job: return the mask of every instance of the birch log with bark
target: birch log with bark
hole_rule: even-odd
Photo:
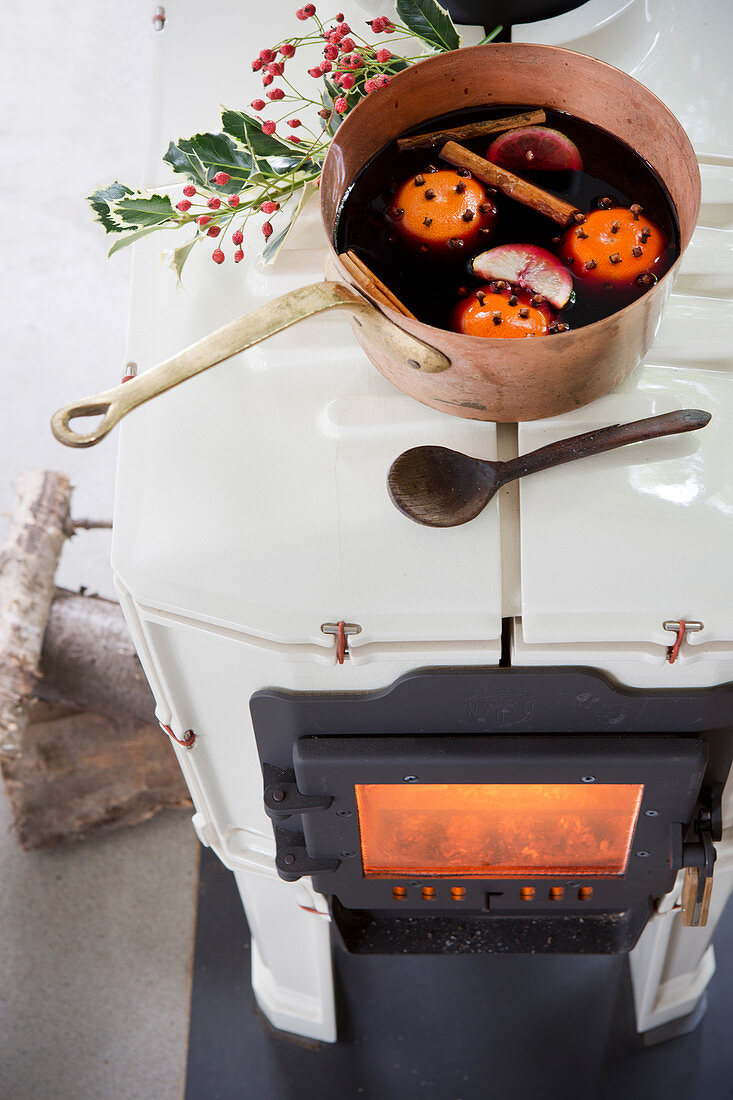
[[[69,533],[71,485],[65,474],[50,471],[38,470],[22,473],[16,486],[17,496],[6,538],[0,554],[0,757],[14,758],[21,752],[23,734],[35,689],[40,657],[46,625],[55,590],[55,572],[64,542]]]

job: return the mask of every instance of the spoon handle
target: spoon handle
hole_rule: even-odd
[[[499,470],[502,484],[517,478],[577,459],[591,456],[632,443],[659,437],[697,430],[707,425],[712,417],[709,412],[691,409],[684,409],[623,424],[610,426],[558,441],[505,462]]]

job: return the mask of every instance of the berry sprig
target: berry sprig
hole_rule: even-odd
[[[180,196],[136,190],[116,183],[91,195],[88,201],[107,232],[119,235],[109,254],[156,230],[192,226],[195,236],[173,252],[173,266],[179,275],[193,245],[204,240],[221,238],[210,256],[216,265],[226,262],[229,240],[235,247],[231,255],[235,264],[244,258],[245,227],[250,218],[265,215],[259,227],[265,242],[263,258],[270,262],[281,249],[308,195],[316,188],[327,150],[340,122],[364,98],[388,86],[394,75],[430,52],[445,52],[460,47],[459,36],[447,12],[434,0],[397,0],[396,9],[402,23],[380,16],[368,21],[363,34],[346,22],[342,12],[323,22],[311,2],[295,10],[296,19],[309,25],[303,32],[262,49],[251,64],[252,71],[261,74],[263,94],[251,99],[252,112],[224,110],[221,133],[198,134],[172,143],[163,159],[188,179]],[[313,94],[303,93],[290,78],[293,60],[305,61],[308,77],[320,83]],[[419,53],[397,55],[377,36],[388,36],[392,48],[399,42],[419,47]],[[281,111],[273,118],[272,110],[280,106]]]

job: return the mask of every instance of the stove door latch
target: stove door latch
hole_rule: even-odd
[[[682,924],[687,927],[702,927],[707,924],[713,881],[714,866],[717,854],[713,842],[722,839],[722,818],[721,805],[723,788],[721,783],[705,794],[703,805],[692,827],[700,841],[683,844],[682,850],[682,866],[686,868],[681,900],[681,912]]]

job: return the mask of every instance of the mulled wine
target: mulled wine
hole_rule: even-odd
[[[679,254],[679,230],[673,203],[659,176],[640,154],[611,133],[571,115],[545,108],[544,126],[497,135],[461,139],[458,156],[449,162],[449,148],[443,140],[430,149],[399,150],[396,140],[382,149],[365,165],[343,198],[336,223],[335,242],[340,254],[352,249],[423,323],[473,335],[525,337],[557,333],[591,324],[629,305],[667,272]],[[481,182],[469,168],[471,154],[494,161],[557,199],[557,205],[582,212],[565,224]],[[451,129],[486,120],[512,117],[535,108],[492,106],[438,116],[404,135]]]

